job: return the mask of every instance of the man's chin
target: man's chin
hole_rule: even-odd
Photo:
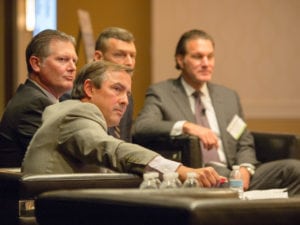
[[[121,118],[118,118],[118,119],[111,121],[109,125],[110,127],[114,127],[119,125],[120,123]]]
[[[73,84],[67,84],[63,86],[62,90],[65,92],[71,91],[73,87]]]

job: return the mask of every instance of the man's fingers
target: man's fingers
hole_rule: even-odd
[[[202,186],[206,187],[210,187],[215,186],[220,178],[216,171],[211,167],[205,167],[207,168],[203,168],[202,173],[199,173],[199,180],[202,185]]]

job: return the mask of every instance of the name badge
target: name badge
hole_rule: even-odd
[[[229,124],[227,128],[227,130],[235,140],[239,139],[239,138],[244,131],[247,126],[247,124],[237,115],[235,115],[232,120]]]

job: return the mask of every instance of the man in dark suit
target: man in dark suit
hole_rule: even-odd
[[[108,27],[101,32],[96,40],[94,56],[94,60],[104,60],[127,66],[131,68],[135,68],[136,56],[136,49],[134,41],[134,35],[128,31],[122,28],[116,27]],[[119,125],[108,129],[109,134],[113,135],[113,136],[131,143],[131,130],[133,114],[133,97],[129,95],[129,104],[126,111],[121,120]]]
[[[250,132],[247,130],[239,97],[236,92],[223,86],[217,85],[210,82],[215,64],[214,49],[215,44],[213,38],[205,32],[200,30],[192,30],[183,34],[177,45],[175,56],[176,66],[181,72],[180,78],[167,80],[151,86],[146,93],[145,105],[136,120],[133,128],[134,138],[138,139],[149,138],[154,138],[167,135],[174,136],[185,133],[199,137],[203,150],[203,155],[209,152],[215,155],[216,159],[207,161],[205,165],[211,165],[222,175],[228,177],[233,165],[240,165],[240,171],[243,176],[244,190],[258,189],[281,188],[288,188],[289,195],[300,194],[300,160],[286,160],[274,161],[269,163],[259,164],[256,158],[253,138]],[[197,121],[198,116],[208,121],[208,126]],[[197,101],[201,102],[202,106],[202,110],[196,111],[196,105]],[[200,92],[200,100],[195,98],[194,92]]]
[[[41,123],[41,119],[44,109],[48,106],[58,102],[58,100],[64,93],[72,88],[76,72],[77,55],[75,49],[75,39],[71,36],[59,31],[53,30],[44,30],[32,38],[26,49],[26,59],[28,74],[28,78],[25,83],[20,85],[12,99],[9,102],[2,117],[0,125],[0,167],[20,167],[27,147],[32,137]]]

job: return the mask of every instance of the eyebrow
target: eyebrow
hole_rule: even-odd
[[[121,83],[119,82],[115,82],[117,83],[113,83],[112,86],[117,85],[121,87],[122,89],[126,90],[126,87]],[[131,95],[132,91],[130,90],[128,91],[126,92]]]

